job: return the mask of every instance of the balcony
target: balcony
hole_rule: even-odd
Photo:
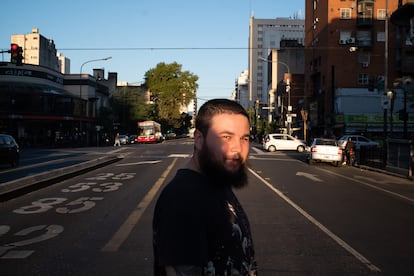
[[[373,16],[374,6],[374,0],[358,0],[357,5],[357,26],[360,27],[372,27],[374,24]]]
[[[360,16],[358,14],[357,19],[357,26],[360,27],[372,27],[374,23],[372,16],[368,16],[364,15]]]

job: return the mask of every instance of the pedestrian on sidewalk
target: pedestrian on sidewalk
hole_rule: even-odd
[[[121,146],[120,142],[119,133],[117,133],[115,137],[114,147],[115,146]]]
[[[215,99],[207,102],[201,107],[196,118],[193,156],[185,167],[178,170],[175,176],[165,187],[156,203],[153,220],[154,275],[255,275],[257,270],[251,233],[248,218],[241,205],[233,192],[233,188],[241,188],[247,185],[247,160],[249,149],[250,130],[248,113],[237,102],[225,99]]]

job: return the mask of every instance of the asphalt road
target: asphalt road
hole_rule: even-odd
[[[411,261],[414,254],[414,222],[413,218],[414,188],[412,181],[397,177],[351,167],[337,168],[327,164],[307,165],[304,154],[288,152],[266,153],[252,146],[249,162],[250,171],[248,188],[236,191],[250,219],[260,275],[414,275],[414,266]],[[130,145],[110,154],[112,147],[102,150],[87,149],[83,156],[117,156],[117,161],[77,174],[72,174],[70,178],[0,203],[0,275],[152,275],[151,223],[154,204],[158,193],[179,168],[187,162],[192,150],[192,140],[175,140],[156,145]]]

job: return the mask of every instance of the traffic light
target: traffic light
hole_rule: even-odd
[[[21,46],[20,48],[18,44],[12,43],[11,46],[10,51],[11,57],[10,61],[15,64],[18,65],[22,65],[23,55],[23,50]]]

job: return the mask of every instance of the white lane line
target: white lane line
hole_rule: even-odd
[[[331,171],[320,169],[323,170],[323,171],[342,178],[355,182],[359,183],[366,186],[378,191],[379,191],[394,197],[395,198],[402,200],[411,204],[414,204],[414,199],[405,196],[385,189],[372,184],[370,184],[360,180],[358,176],[355,176],[355,178],[348,177]],[[381,181],[375,181],[378,183],[384,183]]]
[[[119,248],[128,237],[132,230],[136,225],[139,221],[148,206],[154,198],[160,188],[177,161],[176,157],[169,166],[163,173],[143,199],[144,200],[140,201],[136,207],[114,235],[108,243],[100,250],[106,252],[116,252]]]
[[[380,268],[371,263],[370,261],[357,251],[340,238],[333,233],[327,228],[319,222],[313,217],[287,197],[281,191],[277,189],[255,172],[249,168],[249,171],[257,178],[261,181],[276,194],[290,205],[321,230],[337,243],[343,248],[351,254],[362,263],[370,270],[376,272],[381,272]]]
[[[187,158],[191,156],[190,154],[171,154],[167,156],[171,158],[173,157],[176,158]]]
[[[154,164],[159,163],[162,161],[160,160],[156,160],[152,161],[145,161],[130,163],[117,164],[116,166],[130,166],[134,165],[149,164]]]

